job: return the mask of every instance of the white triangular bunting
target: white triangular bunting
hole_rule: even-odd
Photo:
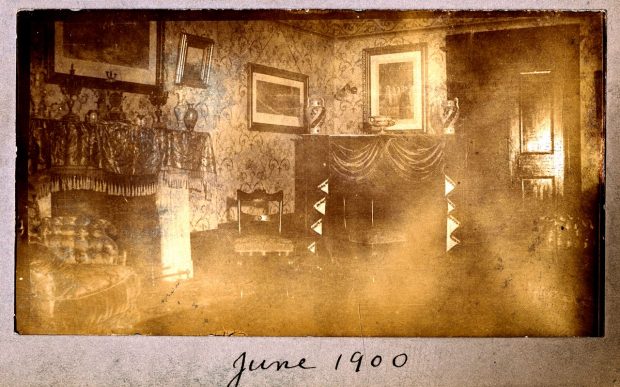
[[[446,196],[455,188],[456,184],[451,178],[446,175],[445,176],[445,196]]]
[[[316,187],[318,188],[322,191],[327,194],[329,194],[328,179],[325,180]]]
[[[315,203],[313,207],[320,213],[323,215],[325,215],[326,202],[326,198],[321,198],[320,200]]]
[[[449,199],[447,199],[447,213],[450,214],[455,208],[455,206],[453,202]]]
[[[316,253],[316,242],[312,242],[311,244],[307,246],[307,248],[310,252],[315,253]]]
[[[446,251],[450,251],[452,248],[460,243],[460,242],[461,241],[454,237],[448,236],[447,238],[446,247]]]
[[[449,236],[460,226],[460,222],[455,218],[452,216],[448,216],[447,219],[447,235]]]
[[[459,239],[451,235],[460,225],[460,222],[455,218],[450,215],[447,217],[446,250],[447,251],[451,250],[455,246],[460,243]]]
[[[322,219],[318,219],[311,227],[311,229],[317,233],[317,234],[322,235]]]

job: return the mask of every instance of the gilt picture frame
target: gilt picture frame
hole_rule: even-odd
[[[363,50],[364,76],[364,94],[363,117],[364,126],[367,130],[370,126],[369,118],[373,116],[388,116],[394,119],[395,124],[385,129],[393,131],[426,131],[427,121],[427,108],[426,43],[371,48]]]
[[[181,33],[175,78],[175,84],[180,85],[199,88],[207,88],[210,75],[211,65],[214,47],[214,41],[209,38],[184,33]]]
[[[62,84],[70,73],[72,65],[83,87],[103,89],[116,89],[131,92],[147,94],[155,90],[163,82],[163,57],[164,23],[150,20],[134,19],[118,20],[104,17],[99,21],[85,23],[78,19],[69,18],[51,23],[49,36],[47,64],[48,82]]]
[[[248,126],[250,130],[298,134],[305,133],[307,125],[305,113],[308,97],[308,76],[303,74],[288,71],[257,64],[248,63]]]

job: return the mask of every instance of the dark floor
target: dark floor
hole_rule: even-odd
[[[132,238],[127,262],[140,273],[142,285],[137,322],[128,328],[103,333],[163,335],[330,336],[569,336],[592,335],[594,322],[593,271],[595,267],[590,246],[586,249],[583,236],[573,236],[555,219],[552,228],[538,217],[530,221],[511,213],[499,223],[474,222],[475,217],[462,227],[459,235],[464,242],[445,254],[442,247],[420,241],[369,246],[349,242],[343,234],[321,239],[316,255],[305,249],[311,240],[288,234],[295,243],[295,252],[288,256],[243,256],[233,253],[233,242],[238,235],[234,224],[222,224],[218,230],[193,233],[191,242],[195,273],[192,279],[176,282],[156,278],[159,249],[154,238]],[[17,310],[28,308],[23,296],[28,294],[27,289],[18,288]],[[491,219],[497,212],[479,210],[478,219]],[[49,333],[47,326],[34,327],[33,332]],[[102,333],[86,331],[62,333]]]
[[[135,328],[136,333],[156,335],[330,336],[526,336],[587,335],[592,333],[593,300],[591,286],[591,261],[578,249],[557,249],[540,242],[540,235],[516,235],[509,230],[500,230],[488,239],[463,244],[446,253],[436,255],[411,244],[363,246],[333,239],[324,241],[315,255],[305,249],[307,241],[297,237],[295,253],[289,256],[239,256],[231,250],[236,233],[229,228],[223,227],[219,230],[192,234],[192,251],[195,267],[195,278],[177,283],[145,280],[141,314],[144,318]]]

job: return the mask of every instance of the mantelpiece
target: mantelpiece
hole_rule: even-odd
[[[190,244],[189,205],[189,189],[197,183],[204,189],[215,181],[215,163],[211,139],[208,133],[142,127],[118,121],[91,123],[45,119],[31,119],[30,124],[30,138],[28,158],[30,194],[40,211],[39,216],[52,216],[52,193],[62,191],[87,190],[120,197],[143,197],[155,195],[157,210],[152,216],[158,220],[158,232],[161,250],[161,270],[158,275],[170,280],[192,277],[193,273]]]
[[[423,134],[408,134],[388,133],[384,134],[338,135],[305,135],[296,141],[295,185],[296,211],[302,217],[301,221],[308,235],[308,250],[315,251],[320,247],[323,236],[336,237],[346,235],[347,219],[346,213],[366,219],[371,226],[379,217],[399,223],[411,233],[426,232],[431,237],[426,248],[438,254],[446,250],[446,229],[447,210],[443,153],[445,142],[442,137]]]
[[[142,127],[118,121],[101,122],[93,124],[82,122],[45,119],[32,119],[30,123],[29,166],[30,183],[42,182],[36,186],[42,195],[47,190],[89,189],[114,195],[133,196],[151,195],[155,193],[158,176],[166,178],[168,183],[174,186],[190,184],[188,178],[181,182],[168,179],[176,172],[186,172],[184,176],[207,179],[215,176],[215,162],[211,139],[208,133]]]

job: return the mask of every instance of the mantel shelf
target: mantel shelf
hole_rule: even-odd
[[[187,186],[189,177],[211,179],[215,177],[216,169],[211,137],[208,133],[143,127],[122,122],[98,122],[93,124],[76,121],[41,119],[31,119],[30,124],[30,140],[28,152],[30,176],[49,176],[49,188],[44,190],[89,189],[117,195],[139,196],[152,194],[158,178],[161,174],[168,179],[169,184]],[[181,179],[173,178],[175,171],[187,177]]]

